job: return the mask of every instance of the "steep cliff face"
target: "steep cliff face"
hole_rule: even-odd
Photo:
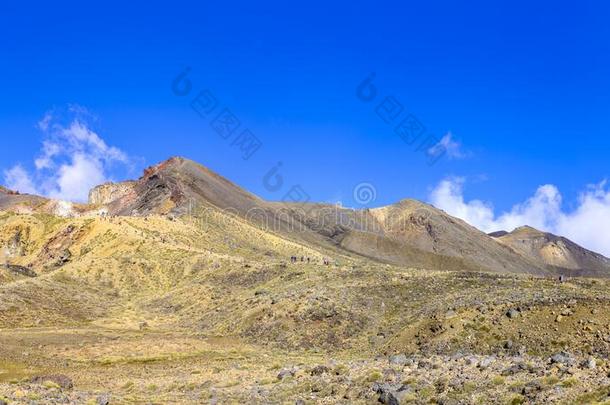
[[[124,197],[133,192],[136,182],[132,181],[125,181],[127,182],[115,183],[107,183],[93,188],[89,193],[89,204],[100,205],[105,205]]]

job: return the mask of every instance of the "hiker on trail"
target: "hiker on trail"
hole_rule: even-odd
[[[310,263],[310,257],[307,257],[307,263]]]

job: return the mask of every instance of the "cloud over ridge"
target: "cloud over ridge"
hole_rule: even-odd
[[[34,170],[27,171],[22,164],[17,164],[3,173],[6,186],[23,193],[38,194],[61,200],[83,202],[87,200],[89,190],[93,187],[110,180],[110,171],[116,165],[128,166],[130,162],[129,156],[118,148],[107,144],[90,126],[94,118],[84,107],[73,105],[64,110],[49,111],[37,125],[44,137],[40,151],[34,160]]]
[[[541,230],[563,236],[589,249],[610,257],[610,192],[605,181],[588,186],[578,197],[578,205],[573,211],[567,211],[562,208],[563,197],[555,185],[549,184],[540,186],[531,197],[520,203],[514,205],[511,210],[497,215],[492,204],[476,199],[465,201],[464,192],[465,178],[453,177],[441,181],[431,192],[429,198],[430,203],[452,215],[462,219],[486,233],[501,230],[511,231],[520,226],[529,225]]]

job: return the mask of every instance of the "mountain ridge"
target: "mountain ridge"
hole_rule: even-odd
[[[499,235],[495,239],[504,244],[539,262],[561,269],[563,275],[581,275],[584,268],[592,275],[604,275],[610,265],[610,259],[598,253],[589,250],[564,237],[542,231],[526,225],[517,228],[511,232]]]
[[[510,233],[501,232],[489,235],[431,205],[414,199],[406,198],[390,205],[367,209],[352,209],[324,203],[311,203],[303,204],[263,200],[195,161],[182,157],[173,157],[165,161],[147,168],[139,179],[96,186],[89,192],[89,204],[70,207],[70,215],[148,216],[153,215],[168,215],[173,216],[194,215],[205,209],[219,210],[235,215],[288,238],[331,249],[338,248],[344,251],[386,263],[436,269],[505,272],[545,275],[569,274],[610,276],[610,260],[586,249],[565,238],[548,236],[526,225]],[[5,209],[27,202],[54,214],[66,209],[43,197],[14,195],[4,191],[0,200],[0,209]],[[531,240],[529,249],[516,242],[520,236],[526,235]],[[532,245],[540,246],[537,251]]]

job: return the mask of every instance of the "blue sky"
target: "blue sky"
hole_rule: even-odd
[[[608,162],[610,115],[610,4],[603,1],[585,1],[570,5],[554,2],[497,1],[451,2],[314,2],[294,4],[283,2],[173,2],[169,5],[104,2],[94,6],[78,2],[0,4],[0,133],[4,144],[0,151],[0,171],[20,166],[33,177],[38,189],[53,190],[53,168],[38,174],[33,161],[41,155],[42,142],[55,135],[37,125],[50,112],[61,115],[62,128],[69,124],[70,106],[80,106],[88,111],[82,122],[110,148],[117,148],[129,159],[101,160],[104,177],[116,180],[139,175],[142,168],[176,154],[192,158],[267,199],[281,199],[284,191],[271,191],[263,185],[263,177],[278,161],[287,186],[299,183],[314,201],[340,201],[349,206],[359,206],[353,195],[354,187],[364,181],[373,185],[377,195],[371,206],[388,204],[409,196],[427,201],[450,178],[454,197],[463,198],[467,210],[474,199],[493,206],[494,219],[533,197],[540,186],[553,185],[563,196],[559,209],[566,214],[579,209],[589,184],[598,184],[598,193],[607,189],[599,183],[609,176]],[[413,114],[438,140],[450,133],[455,152],[429,167],[426,154],[405,143],[374,111],[386,96],[392,96],[404,106],[403,116]],[[262,143],[262,147],[248,160],[188,105],[195,95],[208,88],[223,108],[228,108]],[[355,96],[358,84],[374,71],[378,98],[367,104]],[[172,80],[189,66],[192,93],[181,98],[172,92]],[[436,199],[448,211],[462,209]],[[67,151],[62,158],[69,163],[74,156]]]

